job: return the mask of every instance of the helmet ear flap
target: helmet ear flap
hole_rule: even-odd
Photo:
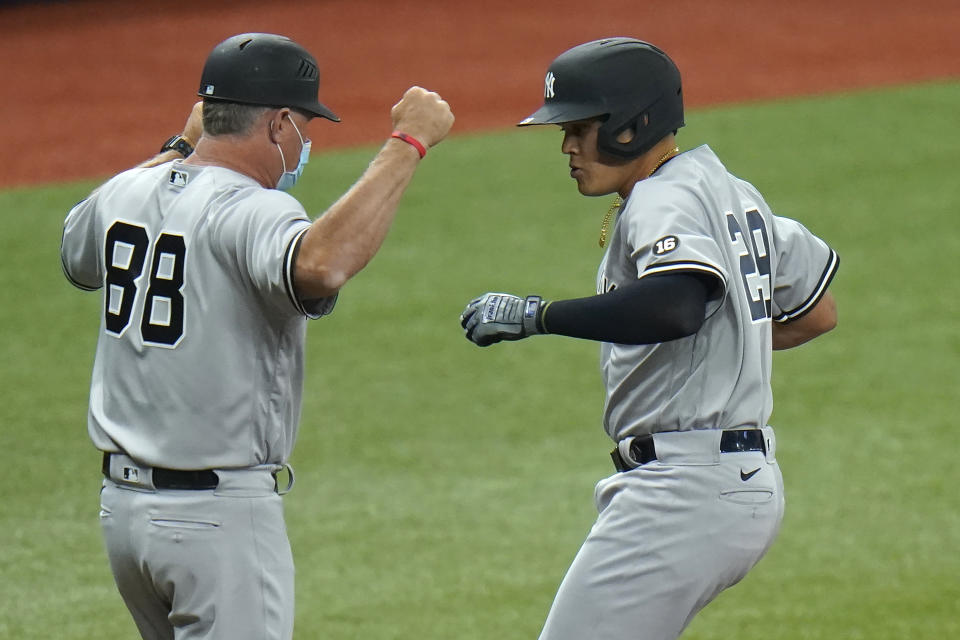
[[[643,130],[650,124],[650,117],[648,111],[643,111],[630,117],[617,119],[610,117],[598,128],[598,149],[603,153],[620,158],[630,159],[638,157],[655,145],[658,140],[649,140],[648,136],[643,135]],[[628,131],[632,134],[628,141],[622,141],[618,140],[623,133]]]
[[[678,86],[675,97],[668,94],[660,96],[638,113],[631,114],[617,119],[616,114],[610,116],[598,130],[598,149],[602,152],[621,158],[632,159],[638,157],[655,146],[663,138],[684,125],[681,91]],[[618,142],[616,137],[632,127],[634,135],[630,142]]]

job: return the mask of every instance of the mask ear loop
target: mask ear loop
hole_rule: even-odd
[[[291,120],[290,121],[298,135],[301,142],[301,153],[302,151],[302,147],[306,145],[306,141],[304,139],[297,126],[291,117],[287,113],[287,117]]]
[[[304,139],[299,129],[289,114],[284,114],[290,121],[296,132],[301,143],[301,147],[300,154],[302,154],[304,146],[305,148],[308,141],[304,140]],[[285,161],[283,158],[282,149],[281,151],[281,157],[283,161],[284,171],[286,173]],[[275,143],[279,150],[279,143]],[[271,122],[271,132],[272,130],[272,120]]]
[[[274,141],[275,146],[276,146],[281,157],[282,166],[282,170],[281,177],[287,172],[285,163],[285,159],[281,148],[278,141]],[[270,124],[270,128],[271,138],[274,134],[273,122],[271,119]],[[295,130],[296,128],[294,124]],[[298,134],[299,137],[299,131]]]
[[[299,131],[299,129],[289,114],[284,114],[290,121],[296,132],[301,143],[301,148],[300,153],[302,156],[304,148],[307,148],[307,141],[304,140],[302,135]],[[282,167],[283,172],[278,180],[277,185],[287,172],[284,154],[278,142],[274,142],[275,146],[276,146],[281,157]],[[271,119],[270,125],[271,135],[273,132],[273,122]],[[298,167],[301,165],[298,161]]]
[[[281,157],[282,167],[282,172],[281,176],[286,173],[287,173],[285,162],[285,158],[284,158],[282,150],[279,144],[275,142],[275,146],[276,146]]]

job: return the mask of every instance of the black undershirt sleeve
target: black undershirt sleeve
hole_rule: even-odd
[[[681,338],[696,333],[704,323],[707,298],[716,290],[718,282],[712,276],[680,272],[648,276],[604,294],[576,299],[553,301],[543,309],[540,323],[546,333],[621,344],[653,344]]]

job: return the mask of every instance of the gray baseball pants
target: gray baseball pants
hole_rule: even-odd
[[[766,427],[767,451],[719,453],[719,431],[675,432],[654,435],[658,460],[599,481],[594,492],[599,516],[561,583],[539,640],[674,640],[698,612],[724,590],[740,581],[768,550],[779,530],[784,510],[783,480],[776,461],[773,431]]]
[[[233,640],[289,640],[292,636],[294,612],[294,565],[285,526],[282,499],[277,493],[270,469],[218,472],[220,485],[214,490],[158,490],[146,483],[128,484],[105,478],[101,494],[100,520],[110,564],[119,590],[144,640],[189,640],[229,638]]]

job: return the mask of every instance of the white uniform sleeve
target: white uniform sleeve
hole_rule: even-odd
[[[723,252],[712,235],[706,213],[700,203],[692,198],[677,198],[676,192],[658,197],[658,191],[651,189],[649,193],[638,194],[641,200],[634,209],[629,203],[622,224],[626,224],[627,241],[631,258],[636,262],[638,277],[671,272],[699,272],[713,276],[717,280],[718,289],[711,299],[723,298],[728,277],[724,269]]]
[[[806,229],[802,224],[792,219],[774,216],[773,236],[778,258],[772,302],[773,319],[781,323],[799,318],[816,305],[824,294],[839,266],[839,257],[826,243]]]
[[[287,281],[286,286],[292,301],[297,309],[304,315],[312,319],[316,319],[329,314],[332,312],[338,298],[338,293],[327,297],[312,299],[298,299],[295,293],[294,272],[297,254],[304,236],[309,228],[308,226],[297,233],[296,237],[288,245],[287,255],[285,259],[284,276]]]
[[[270,306],[316,318],[331,312],[337,296],[304,303],[296,296],[293,279],[295,259],[301,238],[311,224],[300,204],[289,195],[278,191],[257,189],[255,198],[242,191],[235,194],[239,206],[225,207],[216,222],[214,250],[220,252],[223,259],[234,263],[237,270]]]
[[[96,217],[97,193],[94,193],[85,200],[74,206],[65,219],[60,249],[63,272],[67,279],[78,288],[90,291],[103,287],[104,275],[100,252],[100,239],[96,231]]]

